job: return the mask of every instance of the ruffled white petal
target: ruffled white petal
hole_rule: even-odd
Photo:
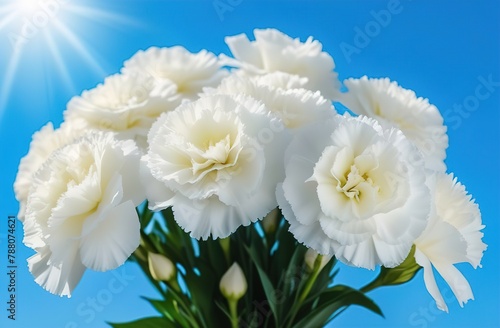
[[[388,267],[395,267],[405,259],[414,241],[425,228],[430,208],[429,192],[425,185],[425,171],[422,161],[413,161],[419,158],[418,152],[400,131],[384,130],[373,120],[362,117],[355,118],[338,116],[333,119],[299,129],[285,155],[286,177],[282,186],[285,203],[280,202],[280,206],[293,216],[290,229],[299,241],[323,254],[328,252],[348,264],[373,269],[378,263]],[[313,237],[313,232],[322,231],[317,237]]]
[[[103,213],[103,220],[96,225],[87,235],[82,236],[80,253],[82,262],[88,268],[98,271],[105,271],[114,269],[123,264],[140,243],[140,223],[132,201],[127,201]]]
[[[140,171],[141,183],[145,190],[149,209],[153,211],[157,211],[165,209],[171,206],[172,202],[172,198],[176,195],[173,191],[165,186],[165,184],[153,177],[150,170],[147,165],[149,158],[147,154],[142,157],[140,165]]]
[[[283,186],[282,184],[278,184],[276,191],[276,195],[279,206],[284,216],[290,224],[290,231],[298,241],[324,255],[333,254],[335,249],[339,247],[338,243],[326,236],[318,222],[311,222],[311,224],[305,224],[303,225],[298,222],[294,212],[291,207],[289,202],[285,198]]]
[[[92,129],[116,132],[123,139],[134,139],[140,144],[145,146],[146,136],[152,124],[160,114],[172,110],[180,104],[181,98],[178,93],[177,86],[168,80],[158,80],[149,75],[135,71],[128,74],[117,74],[107,77],[103,83],[90,90],[83,92],[81,96],[73,97],[67,105],[67,109],[64,113],[65,120],[69,122],[79,122],[84,125],[86,129]]]
[[[223,238],[227,237],[236,230],[240,226],[246,226],[259,219],[251,216],[239,208],[234,206],[229,206],[223,203],[215,196],[209,198],[204,200],[199,200],[193,201],[181,196],[175,198],[175,202],[173,205],[174,217],[176,221],[185,231],[190,232],[190,236],[193,238],[206,240],[210,237],[217,238]]]
[[[62,262],[57,263],[51,262],[51,252],[48,246],[38,250],[36,254],[28,258],[28,268],[35,278],[35,282],[51,293],[70,297],[72,292],[83,276],[85,268],[81,263],[79,259],[78,243],[71,243],[67,249],[66,247],[65,257]]]
[[[350,78],[343,82],[349,91],[339,97],[340,101],[356,114],[363,115],[377,119],[385,127],[394,126],[401,130],[418,148],[423,155],[427,168],[444,173],[446,169],[444,162],[448,145],[447,129],[443,124],[443,119],[437,108],[426,99],[416,96],[413,91],[401,88],[396,82],[391,82],[388,78],[380,79],[374,79],[364,76],[359,79]]]
[[[336,112],[331,103],[318,92],[314,92],[301,88],[296,88],[288,89],[277,85],[293,84],[293,81],[281,82],[272,81],[273,77],[268,76],[273,75],[283,79],[284,73],[274,73],[258,77],[251,78],[244,76],[232,75],[224,79],[217,88],[204,90],[210,94],[243,95],[249,96],[263,103],[268,111],[273,115],[280,119],[287,128],[294,129],[301,127],[314,122],[324,121],[334,116]]]
[[[471,287],[465,278],[453,264],[468,262],[475,268],[480,265],[482,255],[487,246],[482,241],[483,232],[479,231],[485,227],[481,222],[481,217],[478,207],[467,193],[465,189],[452,174],[438,173],[428,173],[427,184],[431,190],[432,198],[432,208],[429,222],[425,230],[415,241],[416,250],[415,259],[424,269],[424,279],[427,289],[436,302],[439,309],[447,311],[447,307],[438,290],[432,271],[433,266],[450,286],[461,306],[469,300],[474,299]]]
[[[53,124],[49,122],[33,135],[28,154],[20,160],[18,171],[14,185],[15,196],[21,206],[17,217],[22,221],[24,221],[27,197],[36,172],[54,151],[70,143],[83,134],[84,127],[80,124],[63,123],[59,129],[54,129]]]
[[[277,206],[275,195],[276,184],[283,179],[282,160],[289,137],[285,129],[271,129],[278,124],[277,119],[269,115],[263,104],[245,95],[236,96],[215,94],[203,96],[195,102],[185,103],[172,112],[161,116],[153,126],[148,137],[150,148],[147,155],[143,157],[142,171],[151,208],[160,209],[173,206],[176,222],[195,238],[224,238],[242,225],[247,225],[263,217]]]
[[[332,99],[338,95],[339,84],[337,74],[333,70],[335,66],[333,59],[328,53],[322,51],[322,44],[310,37],[304,42],[294,39],[275,29],[254,29],[255,41],[251,42],[244,34],[228,37],[225,40],[235,59],[221,55],[224,64],[239,67],[239,73],[251,76],[260,75],[276,72],[282,72],[299,76],[308,79],[304,87],[310,90],[319,90],[324,97]]]
[[[434,299],[438,308],[443,311],[448,312],[448,308],[440,292],[435,279],[431,263],[427,257],[417,248],[415,251],[415,259],[418,264],[423,267],[424,273],[424,280],[426,287],[428,291]]]
[[[124,63],[123,73],[129,74],[133,72],[145,73],[157,80],[167,80],[175,84],[177,92],[185,99],[194,100],[204,87],[216,86],[227,73],[227,72],[221,69],[222,65],[215,55],[205,50],[195,53],[191,53],[186,49],[180,46],[176,46],[169,48],[165,48],[151,47],[146,50],[138,52]]]
[[[467,192],[462,184],[451,174],[441,174],[436,177],[436,182],[435,203],[437,215],[444,221],[457,228],[467,244],[466,259],[475,269],[479,266],[484,251],[487,245],[482,242],[483,233],[480,231],[485,227],[482,223],[480,210],[478,206]]]
[[[472,290],[468,282],[465,278],[456,267],[452,265],[448,265],[434,262],[433,264],[439,274],[443,277],[446,282],[451,288],[461,307],[470,300],[474,300]]]
[[[277,88],[286,90],[291,89],[300,89],[304,88],[308,81],[307,77],[301,77],[297,75],[278,71],[263,75],[259,75],[252,77],[252,81],[258,85],[263,85],[268,86],[273,88]]]
[[[80,279],[86,266],[101,271],[115,268],[123,263],[140,243],[140,225],[135,208],[144,198],[144,192],[138,182],[140,153],[132,141],[117,141],[113,133],[102,133],[94,132],[54,152],[36,173],[32,187],[28,197],[25,225],[25,244],[34,249],[38,253],[29,259],[29,267],[37,282],[52,293],[69,296]]]

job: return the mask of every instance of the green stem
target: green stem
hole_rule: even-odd
[[[230,248],[230,237],[226,237],[226,238],[219,239],[219,242],[224,254],[224,256],[228,266],[231,265]]]
[[[292,315],[288,323],[287,327],[291,327],[297,313],[309,294],[321,270],[321,264],[323,255],[319,254],[315,260],[313,269],[307,279],[306,284],[300,295],[298,299],[295,303],[292,308]]]
[[[142,230],[140,231],[141,237],[141,242],[144,248],[149,252],[158,253],[155,246],[148,235],[144,232]]]
[[[234,328],[238,328],[238,320],[237,305],[238,301],[236,300],[232,300],[228,299],[229,308],[231,317],[231,327]]]
[[[374,280],[360,289],[361,292],[366,293],[375,289],[383,285],[380,281],[379,279],[376,279]]]
[[[174,300],[178,302],[184,310],[186,314],[185,318],[189,321],[193,328],[198,328],[200,327],[196,320],[196,318],[194,314],[184,301],[181,295],[178,295],[176,291],[171,291],[171,293],[170,293],[174,299]]]
[[[174,290],[179,293],[181,293],[181,289],[177,281],[177,278],[176,280],[174,276],[172,279],[167,282],[168,286]]]
[[[321,255],[318,255],[316,259],[315,259],[313,271],[311,273],[301,294],[298,301],[300,306],[304,300],[305,300],[308,295],[318,276],[321,270],[320,269],[321,264],[323,255],[319,254]]]

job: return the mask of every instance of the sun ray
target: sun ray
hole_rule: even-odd
[[[7,53],[8,45],[0,50],[7,57],[2,57],[0,64],[0,121],[5,113],[17,76],[18,68],[21,67],[35,56],[39,57],[43,55],[51,62],[44,65],[46,72],[35,77],[41,81],[52,82],[50,78],[52,71],[57,77],[58,83],[64,84],[73,94],[76,88],[75,81],[70,74],[69,67],[76,60],[85,66],[91,72],[103,79],[109,73],[104,69],[105,65],[98,53],[92,50],[80,35],[81,29],[84,24],[100,25],[100,30],[128,26],[141,28],[145,26],[142,22],[126,15],[114,13],[103,8],[89,7],[83,4],[76,4],[72,1],[61,3],[50,17],[50,21],[42,26],[36,26],[36,30],[27,37],[21,35],[27,23],[36,24],[32,20],[37,11],[43,9],[40,0],[0,0],[0,30],[9,40],[13,49],[11,53]],[[65,57],[66,50],[79,55],[74,58]],[[14,33],[17,29],[18,35]]]
[[[62,24],[56,19],[52,22],[57,29],[66,39],[83,58],[92,69],[99,75],[104,78],[108,74],[99,64],[93,57],[80,40],[71,30]]]
[[[132,26],[139,27],[143,25],[142,23],[127,16],[122,15],[99,9],[72,4],[66,8],[66,10],[73,13],[86,19],[91,19],[99,22],[100,23],[108,23],[115,22],[120,24]]]
[[[0,121],[2,120],[5,110],[5,109],[14,79],[22,52],[20,51],[15,51],[9,61],[7,65],[7,70],[4,77],[2,84],[2,88],[0,91]]]
[[[43,33],[49,49],[49,51],[52,56],[54,60],[55,65],[61,76],[65,86],[67,86],[69,90],[74,93],[75,89],[76,89],[72,80],[65,65],[63,58],[61,56],[59,49],[57,45],[54,41],[52,36],[50,32],[45,32],[47,33]]]
[[[15,11],[16,4],[13,2],[11,2],[11,3],[0,6],[0,14],[7,12],[11,12]]]
[[[16,12],[11,12],[11,13],[0,19],[0,31],[7,26],[18,17],[18,13]]]

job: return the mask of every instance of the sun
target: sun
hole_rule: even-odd
[[[125,16],[113,13],[90,5],[88,1],[78,0],[0,0],[0,31],[7,36],[8,46],[2,45],[2,52],[9,52],[5,67],[0,67],[5,73],[0,76],[0,121],[5,111],[5,107],[19,66],[28,63],[37,56],[44,56],[51,59],[46,68],[52,75],[57,74],[66,86],[73,86],[71,76],[67,68],[67,62],[77,60],[95,74],[103,77],[107,75],[96,55],[97,51],[93,51],[92,46],[83,42],[79,33],[90,26],[95,27],[95,22],[99,21],[119,25],[138,25],[135,21]],[[69,58],[61,53],[70,48],[77,55]],[[44,82],[44,76],[39,76],[41,86]]]
[[[40,5],[43,2],[41,2],[37,0],[15,0],[16,5],[21,12],[25,14],[30,14],[37,10]]]

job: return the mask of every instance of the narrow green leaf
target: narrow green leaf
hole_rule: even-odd
[[[179,327],[170,322],[166,318],[160,317],[149,317],[126,323],[108,323],[111,327],[116,328],[175,328]]]
[[[373,312],[383,317],[384,317],[383,313],[379,306],[371,299],[361,292],[352,288],[347,295],[342,296],[340,300],[336,302],[339,306],[339,308],[346,307],[352,305],[358,305],[364,307]]]
[[[185,327],[190,327],[189,323],[186,319],[187,314],[181,311],[180,307],[173,298],[168,297],[166,300],[158,300],[150,299],[145,297],[141,297],[150,303],[159,313],[168,318],[172,321],[179,324],[178,326]]]
[[[142,213],[138,211],[138,212],[140,219],[141,230],[144,231],[144,229],[148,226],[152,219],[154,215],[154,212],[148,209],[148,201],[146,201],[143,208]]]
[[[332,274],[333,268],[336,263],[336,259],[333,257],[323,268],[316,279],[314,284],[304,304],[311,301],[314,301],[323,291],[327,290],[329,286],[332,282]]]
[[[209,262],[217,276],[221,277],[226,271],[228,267],[224,256],[224,252],[218,240],[214,240],[210,238],[205,241],[201,241],[200,244],[205,244],[206,250],[207,248],[208,258]]]
[[[298,322],[292,327],[297,328],[312,328],[323,327],[336,312],[341,309],[353,305],[360,305],[382,316],[383,316],[382,312],[378,306],[373,301],[360,291],[351,288],[347,286],[339,285],[331,288],[320,296],[319,306],[315,309],[309,312]]]
[[[282,272],[282,268],[288,267],[290,263],[290,260],[293,256],[297,248],[304,250],[304,255],[307,248],[301,244],[298,243],[292,234],[288,231],[289,227],[289,223],[285,221],[279,228],[276,233],[276,237],[277,249],[273,254],[271,261],[273,265],[274,270],[271,270],[271,274],[279,278]],[[300,261],[303,262],[303,258],[300,258]]]
[[[258,255],[256,252],[255,248],[250,247],[246,247],[246,249],[256,266],[259,276],[261,282],[267,299],[275,320],[275,324],[278,328],[280,321],[278,315],[278,311],[277,307],[278,303],[276,296],[277,288],[273,286],[267,274],[263,269],[260,264],[260,260]]]
[[[287,297],[291,295],[293,290],[296,290],[299,282],[304,273],[302,271],[306,249],[300,245],[297,245],[294,250],[293,254],[284,267],[286,267],[286,270],[280,279],[279,287],[283,286],[283,290],[286,294]]]
[[[199,276],[190,269],[187,269],[185,279],[187,285],[191,296],[191,301],[196,307],[199,319],[203,322],[208,322],[210,327],[218,320],[218,316],[216,316],[216,308],[214,304],[216,288],[219,286],[212,272],[205,271],[203,275]]]

